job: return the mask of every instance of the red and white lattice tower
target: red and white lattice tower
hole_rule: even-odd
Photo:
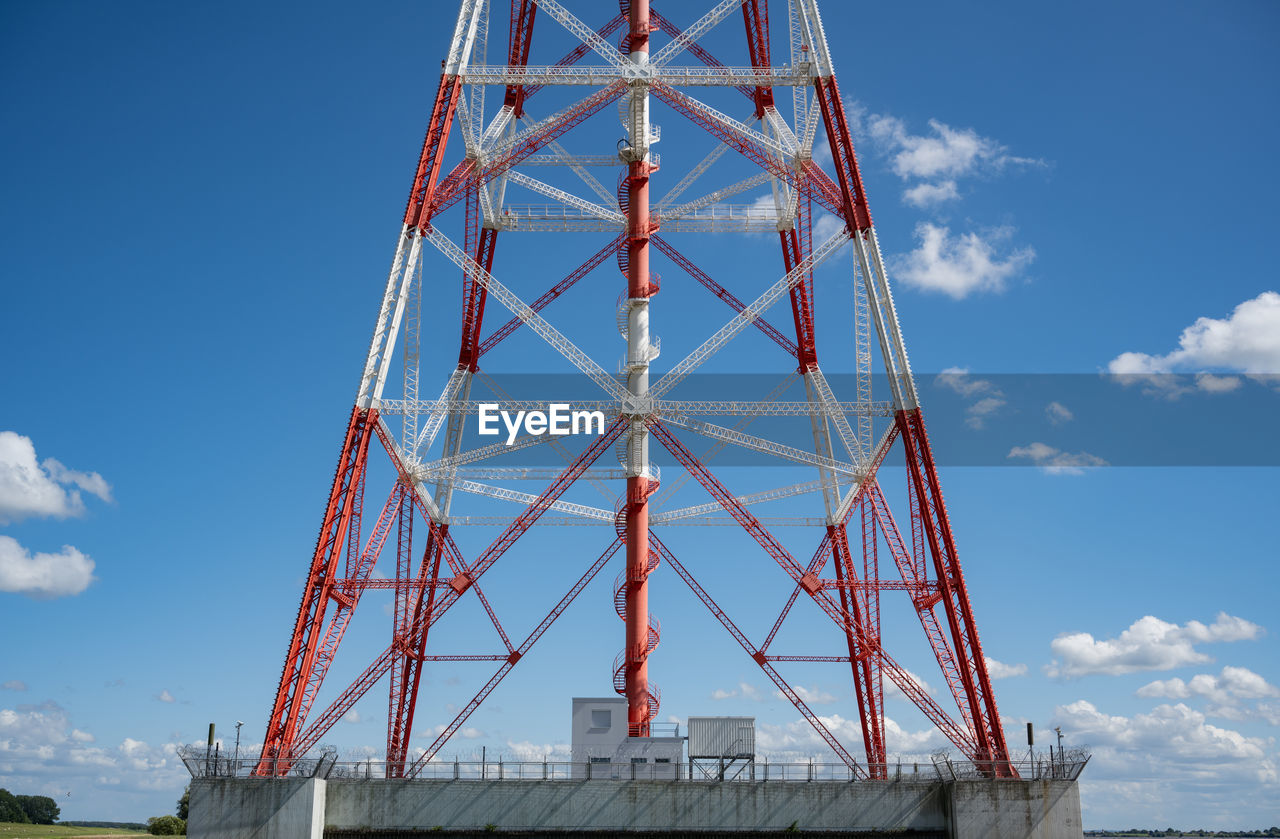
[[[966,755],[996,775],[1014,774],[999,717],[816,0],[788,0],[789,63],[774,64],[767,0],[723,0],[683,30],[644,0],[581,4],[581,13],[610,19],[585,22],[555,0],[511,0],[506,64],[487,64],[490,0],[462,0],[388,278],[268,725],[258,773],[284,773],[378,682],[389,676],[387,775],[411,778],[432,758],[613,555],[626,554],[614,601],[626,634],[614,671],[614,687],[627,699],[630,734],[647,737],[660,701],[647,667],[660,630],[649,614],[649,575],[664,564],[682,579],[849,768],[860,777],[885,777],[884,676]],[[604,434],[560,439],[581,449],[563,469],[476,467],[488,458],[553,440],[538,433],[466,449],[464,426],[478,414],[471,392],[486,352],[518,332],[517,340],[546,342],[603,391],[601,400],[574,405],[606,412]],[[750,640],[658,536],[664,522],[707,520],[712,511],[730,516],[790,578],[791,595],[765,639]],[[604,550],[522,643],[512,643],[480,585],[485,575],[532,527],[568,521],[609,527]],[[737,335],[759,329],[792,358],[806,395],[803,401],[679,401],[667,395]],[[541,314],[556,298],[610,257],[616,259],[627,283],[614,318],[627,346],[620,375],[610,374]],[[613,237],[581,265],[529,303],[491,273],[499,232],[593,231]],[[665,372],[651,368],[659,346],[651,334],[651,302],[659,286],[649,267],[653,248],[719,300],[703,297],[707,314],[727,303],[729,321]],[[782,277],[746,304],[673,245],[676,233],[755,233],[733,241],[758,250],[765,230],[782,245]],[[437,400],[418,399],[421,296],[452,301],[438,271],[422,291],[426,245],[462,269],[460,350]],[[423,753],[410,762],[409,741],[424,664],[439,661],[494,660],[499,669]],[[851,666],[866,759],[855,759],[790,686],[776,665],[791,661],[833,661]],[[312,706],[364,591],[394,588],[392,642],[318,715]],[[880,594],[883,590],[903,591],[922,624],[959,712],[956,718],[933,699],[880,644]],[[838,401],[817,360],[813,269],[852,243],[854,292],[824,306],[858,373],[852,401]],[[687,446],[689,433],[817,470],[816,481],[736,496]],[[505,647],[485,656],[428,653],[432,628],[462,598],[477,598]],[[657,128],[650,122],[653,105],[709,134],[714,148],[701,162],[665,160],[665,169],[687,172],[655,202]],[[797,599],[811,599],[832,623],[844,655],[775,655],[770,646]],[[758,502],[808,494],[823,498],[812,557],[795,557],[770,529],[790,522],[758,517],[748,509]],[[457,514],[459,492],[518,502],[524,509],[470,557],[455,544],[452,530],[486,518]],[[713,497],[714,504],[662,509],[654,498],[659,476],[649,457],[656,443]],[[876,475],[896,441],[902,444],[910,508],[910,532],[900,532]],[[387,452],[398,476],[371,527],[361,518],[371,448]],[[806,416],[813,447],[793,446],[742,430],[753,418],[773,415]],[[727,151],[756,174],[696,199],[677,201]],[[530,62],[535,22],[571,33],[575,47],[553,64]],[[590,88],[590,94],[549,116],[533,118],[526,105],[548,86]],[[613,482],[614,509],[570,502],[565,493],[578,480]],[[710,31],[732,26],[746,41],[726,66],[700,42]],[[587,121],[617,102],[625,140],[603,147]],[[592,194],[588,199],[527,174],[532,168],[574,173]],[[888,402],[871,401],[872,327],[890,391]],[[394,529],[397,555],[394,580],[371,574]],[[551,482],[536,496],[503,486],[503,479],[542,477]],[[814,211],[836,218],[835,234],[813,247]],[[750,112],[747,122],[733,118],[702,100],[719,96]],[[830,144],[830,175],[812,157],[819,128]],[[727,204],[734,195],[768,186],[773,202]],[[403,393],[386,392],[399,347],[404,355]],[[617,193],[602,186],[592,168],[622,167]],[[765,313],[786,298],[792,318],[785,328],[772,326]],[[880,546],[889,551],[899,579],[880,578]],[[507,199],[522,188],[555,204],[514,204]],[[446,169],[446,147],[459,134],[466,155]],[[514,316],[485,334],[495,302]],[[501,107],[485,109],[485,90],[503,88]],[[545,409],[547,404],[506,400],[503,409]],[[594,154],[569,152],[577,137],[589,138]],[[596,464],[610,449],[618,452],[617,467]],[[463,223],[462,245],[444,232]],[[790,89],[790,101],[778,108],[777,88]],[[883,434],[873,440],[875,416],[885,417]],[[711,421],[718,416],[737,416],[733,428]]]

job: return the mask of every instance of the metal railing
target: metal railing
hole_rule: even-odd
[[[718,771],[707,761],[668,763],[634,763],[623,761],[429,761],[420,768],[415,780],[497,781],[664,780],[690,783],[849,782],[864,780],[864,775],[842,763],[774,762],[764,759],[726,762],[727,771]],[[1047,755],[1002,764],[957,760],[941,754],[922,760],[905,760],[882,764],[884,777],[888,781],[942,781],[988,779],[1008,776],[1003,766],[1011,766],[1021,780],[1077,779],[1091,757],[1084,749],[1075,749],[1050,759]],[[280,762],[281,772],[273,772],[269,762],[262,777],[325,778],[334,782],[387,778],[387,766],[384,760],[338,761],[332,750],[318,756]],[[180,747],[179,755],[194,778],[254,777],[261,762],[256,758],[228,758],[210,754],[202,747]],[[862,771],[872,768],[861,764]]]

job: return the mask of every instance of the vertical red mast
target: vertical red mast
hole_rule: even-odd
[[[651,715],[657,711],[656,702],[651,706],[647,659],[657,639],[655,630],[651,641],[647,578],[650,572],[649,521],[648,500],[655,487],[651,487],[648,451],[648,435],[641,417],[632,422],[627,455],[626,530],[626,629],[625,694],[628,704],[629,733],[633,736],[649,736]],[[649,300],[655,288],[651,282],[649,265],[650,209],[649,183],[652,170],[649,149],[649,101],[647,85],[636,84],[629,91],[629,122],[630,146],[623,153],[627,161],[625,210],[627,215],[627,351],[628,391],[638,397],[647,394],[649,381],[650,342],[648,326]],[[636,65],[649,64],[649,0],[629,0],[629,60]]]

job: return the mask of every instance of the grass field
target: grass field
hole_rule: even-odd
[[[109,828],[54,825],[36,825],[8,823],[0,823],[0,839],[44,839],[48,837],[113,837],[148,836],[146,832]]]

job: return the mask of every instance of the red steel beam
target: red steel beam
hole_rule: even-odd
[[[609,255],[615,253],[628,236],[625,232],[620,234],[572,272],[529,305],[534,312],[539,312],[601,264]],[[484,340],[479,346],[477,355],[482,356],[521,327],[525,322],[514,316]]]
[[[418,227],[423,227],[433,217],[459,201],[472,182],[481,186],[498,177],[547,144],[591,116],[623,94],[627,88],[626,81],[619,80],[587,97],[560,115],[558,119],[518,143],[503,156],[479,168],[475,160],[465,159],[459,163],[432,193],[431,203]]]
[[[854,623],[852,616],[838,605],[822,587],[816,575],[801,567],[776,539],[696,458],[661,421],[651,420],[649,426],[651,431],[669,451],[739,523],[783,569],[838,626],[843,627]],[[950,717],[889,654],[881,649],[882,666],[901,691],[954,743],[968,755],[974,755],[977,750],[969,731]],[[863,644],[870,644],[869,639],[862,635]]]
[[[771,659],[753,645],[746,636],[666,547],[656,535],[651,537],[655,548],[723,626],[791,702],[842,761],[859,777],[867,777],[866,770],[857,762],[772,665]]]
[[[653,235],[650,242],[687,273],[732,308],[735,312],[740,313],[746,308],[745,304],[731,292],[715,281],[669,242],[659,235]],[[757,317],[750,322],[792,356],[798,358],[798,350],[796,344],[788,338],[763,317]]]
[[[305,587],[269,721],[260,762],[255,771],[260,774],[273,774],[288,768],[277,761],[290,755],[298,730],[305,721],[301,717],[303,693],[316,667],[326,608],[333,594],[337,568],[352,527],[359,533],[359,521],[352,522],[357,509],[356,496],[363,485],[362,477],[366,466],[371,427],[377,420],[376,410],[355,407],[352,411]]]
[[[906,450],[907,466],[922,515],[923,525],[938,582],[944,595],[942,600],[954,649],[959,653],[960,677],[972,711],[971,723],[977,740],[978,762],[990,761],[996,776],[1016,776],[1016,771],[1009,762],[1009,755],[962,573],[920,409],[898,411],[896,419]]]
[[[598,573],[612,556],[623,546],[621,540],[615,540],[590,567],[517,649],[509,654],[500,668],[473,699],[462,710],[427,749],[408,769],[405,775],[410,778],[416,777],[424,764],[431,760],[453,735],[523,657]]]

